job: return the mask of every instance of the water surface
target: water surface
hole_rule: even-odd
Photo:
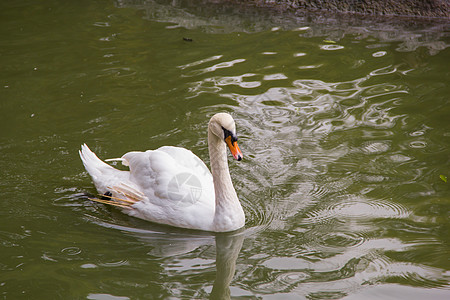
[[[374,23],[367,20],[328,18],[313,15],[285,17],[260,10],[246,10],[238,15],[233,8],[213,6],[198,8],[188,1],[173,2],[133,1],[41,1],[6,2],[0,5],[0,88],[1,164],[0,291],[4,299],[132,299],[233,297],[267,299],[441,299],[449,297],[450,260],[449,187],[439,176],[449,176],[449,28],[445,23]],[[121,214],[118,210],[87,201],[82,195],[96,192],[78,157],[79,145],[86,142],[101,158],[117,157],[128,151],[153,149],[166,144],[189,148],[209,164],[206,133],[208,118],[218,111],[229,111],[236,120],[241,148],[246,158],[240,162],[229,160],[232,177],[247,218],[246,228],[237,233],[216,235],[156,225]]]

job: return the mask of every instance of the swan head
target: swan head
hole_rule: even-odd
[[[232,154],[235,159],[239,161],[243,159],[243,155],[238,145],[237,140],[236,129],[235,122],[231,115],[227,113],[216,113],[210,120],[208,127],[210,132],[217,136],[221,140],[226,143]]]

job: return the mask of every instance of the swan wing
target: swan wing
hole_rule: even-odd
[[[120,171],[101,161],[87,146],[83,145],[80,154],[86,169],[93,179],[98,191],[102,194],[109,192],[108,199],[91,199],[95,201],[123,208],[123,212],[129,215],[155,222],[180,227],[196,229],[211,230],[215,211],[215,204],[214,187],[211,173],[203,162],[189,150],[182,148],[165,146],[155,150],[150,150],[143,152],[130,152],[123,155],[121,159],[122,163],[129,166],[130,171]]]
[[[191,151],[187,149],[179,147],[169,146],[164,146],[157,149],[157,151],[161,151],[168,154],[176,161],[181,165],[189,169],[194,173],[200,175],[205,180],[210,180],[212,183],[212,175],[210,171],[204,162],[196,155]]]
[[[122,158],[130,168],[130,180],[145,196],[142,200],[133,205],[133,209],[125,212],[131,215],[156,222],[187,228],[202,228],[211,223],[214,216],[215,208],[214,186],[211,173],[203,162],[189,150],[183,148],[166,146],[155,150],[150,150],[143,152],[128,152]]]
[[[129,152],[122,156],[122,158],[130,168],[130,180],[138,185],[143,193],[153,202],[157,201],[174,200],[171,194],[173,191],[173,184],[179,183],[180,193],[185,192],[189,192],[189,188],[198,185],[199,188],[205,189],[205,196],[210,196],[210,189],[213,185],[212,175],[204,163],[197,156],[187,149],[176,147],[165,146],[154,150],[150,150],[143,152]]]

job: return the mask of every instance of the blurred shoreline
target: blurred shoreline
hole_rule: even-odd
[[[278,2],[271,2],[270,7],[265,1],[263,6],[255,4],[264,2],[255,0],[240,1],[232,0],[176,0],[172,1],[154,0],[116,0],[116,6],[134,8],[140,10],[144,19],[171,24],[167,28],[175,28],[182,27],[188,29],[196,28],[206,33],[222,33],[239,32],[252,33],[270,30],[294,30],[304,37],[322,37],[326,40],[337,42],[349,34],[360,39],[373,38],[381,42],[397,42],[396,50],[402,52],[411,52],[420,47],[424,47],[430,55],[436,54],[450,46],[447,41],[450,34],[450,19],[441,18],[386,16],[381,16],[334,12],[319,10],[311,11],[290,9],[277,4]]]
[[[270,1],[264,0],[247,0],[243,1],[231,0],[224,0],[222,1],[209,1],[214,3],[223,2],[230,2],[239,5],[250,5],[269,8],[285,12],[298,13],[303,13],[306,11],[329,12],[333,13],[356,14],[366,16],[405,17],[420,18],[437,18],[450,20],[450,1],[442,0],[425,0],[421,1],[413,0],[366,0],[362,1],[352,0],[330,0],[326,1],[320,0],[274,0]]]

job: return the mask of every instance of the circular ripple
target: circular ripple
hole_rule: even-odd
[[[320,237],[317,242],[325,247],[334,249],[339,248],[344,248],[355,247],[364,243],[365,239],[363,236],[353,232],[330,232]]]
[[[265,114],[270,117],[288,117],[293,114],[293,112],[279,107],[267,107],[263,108],[264,115]]]
[[[408,216],[409,212],[406,208],[399,204],[387,201],[378,201],[374,200],[370,201],[363,199],[357,199],[355,200],[351,200],[335,203],[325,208],[314,211],[309,214],[308,222],[314,222],[323,221],[335,218],[340,219],[363,219],[386,218],[404,218]]]
[[[442,284],[446,285],[446,281],[442,280],[441,270],[436,268],[409,263],[401,262],[395,262],[384,256],[380,256],[371,260],[368,267],[364,271],[360,273],[360,277],[367,282],[376,282],[381,277],[388,279],[391,278],[396,279],[400,278],[414,285],[431,288],[442,286]]]
[[[334,207],[331,207],[331,211],[337,216],[345,217],[350,218],[403,218],[409,215],[408,214],[407,210],[402,206],[398,204],[386,201],[376,201],[366,202],[350,201],[350,202],[337,203]]]
[[[381,57],[387,54],[387,52],[385,51],[380,51],[373,53],[372,56],[375,57]]]
[[[420,136],[424,135],[425,132],[422,130],[417,130],[419,131],[412,132],[408,135],[412,136]]]
[[[289,285],[296,284],[309,278],[310,277],[308,274],[301,272],[288,272],[284,273],[280,273],[276,278],[276,282],[277,281],[282,285],[291,286]]]
[[[286,290],[298,284],[303,281],[307,280],[311,276],[307,274],[302,272],[288,272],[284,273],[280,273],[275,276],[270,282],[264,282],[254,287],[259,292],[265,293],[270,292],[270,293],[277,292],[281,292]]]
[[[366,142],[362,147],[362,151],[368,154],[379,154],[388,151],[390,147],[389,143],[385,142]]]
[[[321,50],[325,50],[330,51],[344,49],[344,46],[333,44],[331,45],[321,45],[320,48]]]
[[[101,263],[98,265],[105,267],[117,267],[125,265],[128,265],[128,260],[124,259],[125,260],[120,260],[116,262],[113,262]]]
[[[72,256],[77,255],[81,253],[81,249],[77,247],[68,247],[63,249],[60,251],[64,254]]]
[[[256,205],[253,203],[249,203],[246,201],[242,201],[241,203],[246,214],[246,224],[247,230],[260,232],[268,228],[274,219],[274,211],[267,208]]]
[[[414,142],[410,142],[409,146],[412,148],[425,148],[427,144],[425,143],[427,142],[421,141],[412,141]]]

